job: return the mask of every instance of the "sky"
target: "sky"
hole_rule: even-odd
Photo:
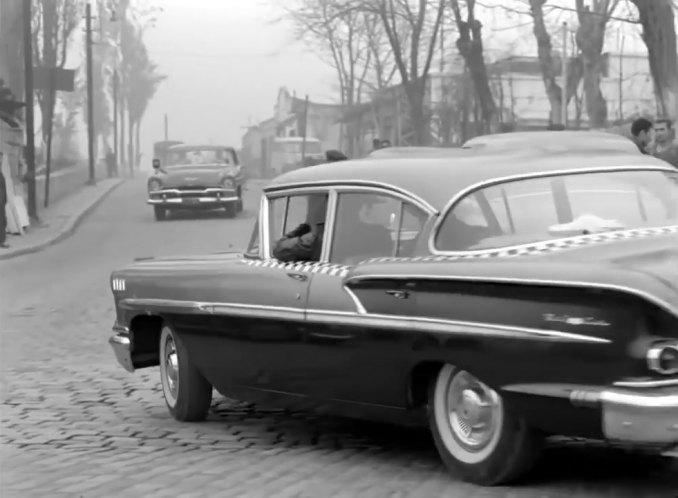
[[[146,31],[145,40],[152,58],[158,64],[159,72],[167,76],[150,105],[142,125],[142,161],[151,163],[153,142],[164,139],[164,115],[169,119],[169,138],[190,142],[217,143],[239,147],[246,127],[272,117],[279,88],[285,87],[301,96],[308,94],[312,101],[337,102],[335,72],[314,50],[295,39],[290,24],[280,21],[283,14],[280,5],[292,5],[296,0],[149,0],[154,4],[163,7],[154,26]],[[535,55],[536,47],[530,17],[513,14],[502,8],[485,9],[478,7],[477,17],[483,21],[486,59],[492,60],[512,54]],[[618,32],[625,33],[625,52],[645,52],[637,27],[626,23],[608,25],[608,42],[604,50],[618,52]],[[570,11],[556,11],[549,19],[554,30],[564,21],[570,21],[572,27],[577,26]],[[510,6],[525,10],[525,0],[488,0],[478,3]],[[572,6],[572,0],[549,0],[551,5]],[[449,34],[448,43],[453,53],[454,34]],[[560,37],[555,36],[553,42],[556,49],[560,48]]]
[[[311,100],[332,102],[333,71],[321,59],[295,40],[288,27],[277,21],[282,13],[268,0],[163,0],[156,27],[148,29],[146,40],[152,59],[158,64],[160,72],[168,76],[149,107],[142,131],[146,144],[164,139],[164,114],[168,116],[169,138],[190,142],[222,143],[239,147],[245,126],[271,118],[279,87],[284,86],[301,95],[309,94]]]

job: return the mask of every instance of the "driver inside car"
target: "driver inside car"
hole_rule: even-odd
[[[273,257],[282,262],[305,261],[319,261],[321,252],[324,229],[324,224],[327,210],[328,196],[324,194],[322,195],[311,195],[308,199],[308,211],[307,222],[301,224],[291,231],[286,234],[275,243],[273,250]]]
[[[384,207],[372,201],[357,202],[357,200],[353,200],[340,206],[336,224],[336,234],[350,234],[350,236],[339,237],[335,236],[330,257],[332,262],[342,264],[353,264],[372,257],[381,257],[393,255],[395,242],[392,238],[390,230],[385,226],[389,223],[388,214],[385,219],[380,219],[379,207]]]

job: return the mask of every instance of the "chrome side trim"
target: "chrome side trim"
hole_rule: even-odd
[[[367,274],[351,276],[345,280],[344,284],[349,285],[350,283],[373,279],[384,279],[384,278],[400,280],[408,279],[435,280],[466,281],[490,283],[499,283],[522,284],[552,286],[575,287],[589,288],[618,291],[640,297],[656,305],[669,312],[678,316],[678,307],[669,302],[663,300],[643,291],[629,287],[613,284],[596,283],[577,281],[548,280],[538,279],[492,277],[467,276],[451,275],[453,274],[441,275],[413,274]]]
[[[357,312],[360,314],[367,314],[367,312],[362,303],[358,297],[351,289],[346,286],[342,286],[345,291],[349,296],[353,302],[356,307]]]
[[[352,181],[334,182],[327,181],[305,182],[268,186],[263,189],[266,195],[271,198],[305,192],[334,190],[338,192],[353,191],[361,191],[378,192],[397,197],[401,199],[416,205],[430,215],[434,215],[438,214],[437,209],[427,201],[419,196],[409,191],[386,183],[356,180]]]
[[[512,181],[545,178],[586,173],[598,173],[626,171],[660,171],[672,173],[676,172],[675,168],[668,166],[617,166],[609,167],[581,168],[551,171],[543,173],[533,173],[527,174],[511,175],[478,182],[462,190],[452,197],[440,212],[441,215],[437,218],[429,234],[428,244],[428,248],[431,254],[436,255],[458,255],[467,254],[469,251],[442,251],[437,249],[435,245],[435,238],[440,228],[446,217],[459,201],[476,191],[499,184]],[[508,249],[508,247],[500,248],[502,249]]]
[[[635,388],[648,388],[671,387],[678,387],[678,378],[674,378],[672,379],[668,379],[645,381],[619,381],[612,384],[616,387]]]
[[[451,335],[492,337],[561,342],[592,343],[605,344],[612,341],[603,338],[558,331],[509,326],[494,324],[404,316],[328,310],[295,308],[289,307],[267,306],[233,303],[216,303],[155,299],[142,299],[131,298],[120,301],[120,308],[163,311],[179,311],[192,314],[204,314],[227,315],[251,318],[259,318],[289,320],[302,320],[305,316],[307,320],[316,323],[339,324],[349,326],[383,328],[402,331],[437,332]]]

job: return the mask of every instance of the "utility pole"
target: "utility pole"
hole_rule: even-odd
[[[164,116],[164,140],[168,142],[169,132],[168,116],[166,113]]]
[[[113,140],[114,144],[113,146],[113,150],[115,158],[116,170],[119,170],[118,161],[119,156],[118,151],[118,87],[119,85],[117,69],[114,69],[113,74]]]
[[[94,131],[93,86],[92,37],[92,20],[91,5],[88,1],[86,5],[86,59],[87,81],[87,98],[88,132],[89,179],[86,184],[91,185],[96,185],[95,172],[94,141],[95,140]]]
[[[562,41],[563,45],[562,50],[562,96],[561,100],[562,110],[561,109],[562,117],[562,122],[563,126],[567,127],[568,121],[568,111],[567,80],[567,23],[565,21],[562,27]]]
[[[32,0],[23,0],[23,36],[25,95],[25,118],[26,140],[25,157],[27,169],[27,196],[28,204],[27,208],[29,217],[31,221],[38,221],[36,193],[35,148],[34,111],[34,93],[32,48],[32,31],[31,27],[32,13]]]
[[[305,163],[306,155],[306,146],[307,132],[309,104],[309,98],[308,93],[305,98],[305,102],[303,118],[303,124],[302,147],[301,151],[302,155],[302,168]]]

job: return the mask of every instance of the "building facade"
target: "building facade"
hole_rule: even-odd
[[[299,98],[284,87],[279,90],[276,101],[273,107],[272,117],[248,128],[242,139],[242,163],[251,176],[267,177],[271,175],[270,166],[271,155],[274,149],[275,138],[287,138],[304,136],[317,139],[321,142],[323,150],[336,149],[343,149],[345,145],[343,124],[340,119],[344,108],[340,105],[317,103]]]

